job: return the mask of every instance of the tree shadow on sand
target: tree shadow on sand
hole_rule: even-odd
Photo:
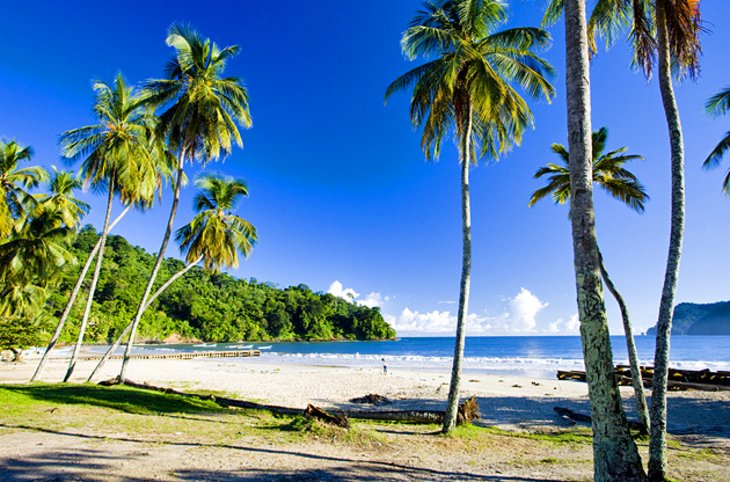
[[[155,445],[184,448],[197,447],[227,449],[259,455],[283,456],[305,459],[326,465],[318,468],[286,469],[253,469],[217,470],[186,468],[172,471],[170,479],[189,481],[313,481],[352,482],[357,481],[374,482],[378,481],[389,482],[413,480],[446,481],[456,480],[465,481],[552,482],[560,479],[481,474],[459,471],[440,470],[374,460],[356,459],[289,450],[238,445],[157,441]],[[123,466],[135,465],[135,459],[149,456],[152,449],[111,456],[102,449],[91,449],[73,447],[66,449],[57,449],[15,457],[0,458],[0,480],[9,482],[35,480],[97,480],[101,476],[107,477],[113,473],[115,479],[127,482],[145,482],[159,480],[159,476],[143,477],[116,475],[116,471],[123,472]],[[50,434],[83,439],[133,443],[149,446],[149,440],[141,440],[128,437],[112,437],[68,432],[27,426],[0,424],[0,427],[42,432]]]

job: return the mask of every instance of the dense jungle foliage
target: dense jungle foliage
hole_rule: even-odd
[[[329,294],[315,293],[303,284],[282,289],[253,279],[242,280],[223,273],[214,273],[195,267],[178,280],[161,295],[144,315],[140,326],[141,338],[147,341],[161,341],[175,333],[183,338],[219,342],[231,342],[241,340],[326,340],[340,339],[365,340],[394,338],[395,332],[383,319],[379,309],[360,306]],[[133,246],[120,236],[109,236],[98,288],[95,295],[86,340],[93,342],[112,342],[134,315],[154,258],[141,248]],[[78,276],[81,265],[100,236],[88,225],[78,235],[71,248],[80,262],[65,271],[50,297],[49,331],[57,319]],[[70,321],[71,325],[62,337],[62,341],[70,342],[76,338],[78,321],[82,315],[83,303],[76,303]],[[156,287],[184,266],[181,260],[166,258]]]

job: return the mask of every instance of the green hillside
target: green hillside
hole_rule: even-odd
[[[730,335],[730,301],[725,301],[708,304],[686,303],[681,303],[675,307],[674,313],[672,335]],[[656,333],[656,327],[651,327],[646,334],[653,335]]]
[[[184,338],[220,342],[243,340],[327,340],[340,339],[366,340],[394,338],[396,332],[384,321],[379,309],[360,306],[329,294],[314,293],[304,284],[281,289],[272,284],[240,279],[221,273],[211,273],[197,267],[188,272],[157,299],[144,316],[140,328],[140,336],[146,341],[161,341],[175,333]],[[133,246],[120,236],[110,236],[106,248],[99,285],[94,300],[87,337],[87,341],[106,342],[113,340],[133,317],[153,263],[153,257],[141,248]],[[66,272],[60,284],[51,297],[51,307],[47,330],[52,328],[64,306],[81,267],[98,238],[96,231],[88,225],[79,234],[72,247],[80,263]],[[71,320],[71,326],[63,336],[62,341],[70,341],[75,338],[85,299],[79,296]],[[166,258],[156,285],[162,284],[171,274],[185,266],[178,259]]]

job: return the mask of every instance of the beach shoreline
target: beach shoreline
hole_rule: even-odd
[[[127,377],[135,382],[189,391],[211,391],[246,400],[303,409],[310,403],[330,410],[364,408],[352,403],[351,399],[369,394],[380,394],[393,402],[380,408],[399,410],[443,410],[448,391],[451,372],[436,368],[425,369],[390,367],[386,376],[381,366],[348,366],[287,363],[277,363],[277,356],[245,359],[131,360]],[[573,423],[557,415],[553,408],[562,407],[589,415],[587,384],[550,378],[510,374],[506,375],[472,371],[464,373],[461,394],[463,398],[475,396],[479,403],[482,415],[480,423],[509,430],[532,430],[564,428]],[[670,415],[669,433],[730,437],[730,392],[688,392],[669,392]],[[0,383],[27,383],[38,360],[31,357],[17,363],[0,363]],[[65,373],[66,359],[52,357],[41,379],[45,382],[59,382]],[[97,361],[81,360],[71,380],[75,383],[85,382]],[[636,419],[631,387],[620,387],[625,409],[630,419]],[[95,381],[110,379],[117,375],[121,361],[109,360]]]

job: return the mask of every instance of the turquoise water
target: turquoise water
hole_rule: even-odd
[[[454,343],[454,337],[409,337],[393,341],[363,342],[308,342],[286,343],[254,343],[254,348],[271,345],[271,349],[262,350],[261,362],[346,366],[378,366],[384,363],[393,368],[434,369],[450,369]],[[521,337],[467,337],[464,368],[469,371],[496,373],[515,373],[541,375],[552,374],[557,370],[583,369],[581,339],[576,336],[525,336]],[[730,336],[674,336],[671,344],[670,367],[696,369],[730,370]],[[243,342],[205,346],[183,345],[148,346],[139,350],[170,351],[186,351],[227,350],[250,343]],[[641,364],[652,365],[655,339],[649,336],[636,337],[637,349]],[[616,336],[611,339],[616,364],[628,363],[624,337]]]

